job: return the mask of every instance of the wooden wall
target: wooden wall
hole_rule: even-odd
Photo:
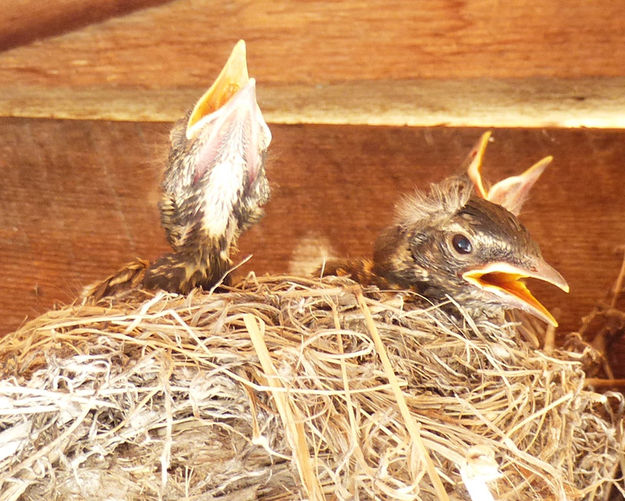
[[[0,272],[1,334],[56,303],[71,301],[82,285],[102,277],[133,257],[155,257],[166,248],[155,207],[170,125],[212,81],[238,38],[247,39],[249,72],[258,79],[259,99],[274,135],[268,167],[274,193],[263,222],[243,237],[240,255],[255,254],[243,271],[278,273],[303,268],[322,254],[357,255],[367,254],[378,230],[392,218],[392,207],[401,194],[455,172],[484,127],[494,129],[494,140],[487,151],[485,174],[495,180],[517,172],[549,153],[556,158],[536,188],[523,219],[542,246],[545,257],[569,279],[573,290],[569,296],[542,286],[534,287],[548,306],[559,306],[564,329],[576,328],[582,315],[606,295],[617,274],[622,256],[616,249],[625,243],[625,199],[623,195],[625,146],[625,4],[608,0],[502,2],[490,0],[411,2],[337,2],[164,0],[51,1],[18,0],[0,12]]]

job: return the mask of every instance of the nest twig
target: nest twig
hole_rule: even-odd
[[[549,356],[521,337],[515,324],[499,326],[453,318],[438,308],[426,308],[413,294],[368,292],[347,279],[310,280],[290,277],[252,278],[226,293],[193,292],[188,297],[138,292],[94,306],[70,306],[45,314],[0,341],[3,380],[1,384],[0,499],[324,499],[468,499],[472,483],[485,483],[495,499],[607,499],[611,489],[623,489],[616,474],[623,459],[622,398],[618,393],[598,394],[586,388],[581,354],[554,349]]]

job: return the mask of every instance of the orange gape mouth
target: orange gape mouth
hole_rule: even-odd
[[[551,320],[557,324],[549,312],[545,308],[531,293],[524,282],[525,276],[514,274],[510,274],[499,272],[484,273],[478,280],[484,288],[493,288],[502,290],[514,296],[536,308],[542,310],[545,314],[549,316]]]
[[[505,263],[493,263],[482,268],[465,272],[462,276],[468,282],[484,290],[490,291],[501,298],[503,304],[522,309],[555,326],[559,325],[553,316],[530,292],[525,283],[525,278],[534,278],[548,282],[568,292],[570,287],[559,273],[542,260],[532,267],[532,271],[528,270]]]
[[[203,118],[218,110],[226,103],[241,89],[246,86],[250,79],[249,79],[246,61],[246,50],[244,41],[240,40],[234,47],[228,60],[217,78],[210,88],[203,95],[196,104],[189,118],[187,125],[187,137],[189,138],[190,132],[197,123]]]

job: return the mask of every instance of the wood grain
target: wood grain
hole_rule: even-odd
[[[131,9],[150,4],[153,0],[135,0],[123,4],[129,13],[93,24],[120,10],[122,2],[111,0],[103,2],[60,0],[48,3],[21,0],[0,12],[0,40],[49,35],[91,23],[83,28],[0,52],[0,115],[133,120],[170,120],[177,116],[190,94],[196,95],[212,81],[238,38],[247,39],[250,71],[259,81],[263,108],[274,122],[370,123],[431,125],[435,124],[521,126],[585,126],[622,127],[625,111],[623,92],[625,63],[625,2],[576,0],[499,2],[495,0],[408,2],[389,1],[301,2],[294,0],[212,2],[208,0],[182,0],[130,13]]]
[[[3,277],[0,299],[3,312],[0,333],[14,328],[27,316],[32,317],[59,301],[70,302],[83,285],[107,275],[135,257],[154,258],[166,249],[156,210],[159,180],[167,148],[169,123],[138,123],[1,118],[0,168],[4,176],[0,188],[0,272]],[[240,259],[253,252],[254,257],[240,272],[275,273],[304,270],[320,260],[322,255],[357,256],[369,254],[375,236],[392,218],[393,206],[402,194],[454,173],[481,132],[475,129],[310,125],[272,125],[273,140],[268,169],[274,192],[264,220],[242,237]],[[520,129],[497,129],[487,152],[485,175],[495,180],[518,172],[540,158],[553,153],[555,160],[538,184],[522,218],[540,245],[547,260],[567,277],[573,290],[569,296],[551,288],[532,283],[532,288],[548,306],[561,308],[562,329],[574,329],[596,301],[604,298],[618,272],[622,254],[615,251],[625,235],[625,199],[622,192],[622,160],[625,156],[625,132],[604,130]]]
[[[319,85],[258,83],[258,99],[266,119],[274,123],[299,123],[389,125],[480,127],[580,127],[625,128],[625,77],[551,79],[539,78],[494,80],[490,79],[374,81],[356,81]],[[138,121],[172,121],[183,115],[186,108],[200,96],[205,89],[119,89],[112,87],[84,88],[61,87],[50,88],[11,86],[0,90],[0,116]]]
[[[280,0],[214,2],[209,0],[185,0],[135,12],[50,39],[4,52],[0,57],[0,84],[19,82],[23,85],[76,86],[100,85],[104,82],[121,87],[161,88],[198,87],[205,85],[207,75],[216,75],[234,43],[241,38],[248,40],[250,52],[250,71],[260,81],[268,83],[305,83],[309,85],[350,80],[390,80],[436,78],[523,78],[540,76],[558,78],[622,76],[625,57],[625,3],[611,0],[559,0],[548,2],[533,0],[510,2],[487,0],[409,2],[376,0],[348,2]]]

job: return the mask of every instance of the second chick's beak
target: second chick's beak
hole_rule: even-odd
[[[464,272],[462,278],[482,290],[490,292],[498,296],[501,303],[511,308],[518,308],[530,313],[557,327],[558,323],[551,313],[533,296],[527,287],[524,280],[530,278],[542,280],[558,287],[565,292],[569,293],[569,286],[565,279],[552,267],[541,258],[534,258],[524,265],[514,265],[504,262],[496,262]]]

